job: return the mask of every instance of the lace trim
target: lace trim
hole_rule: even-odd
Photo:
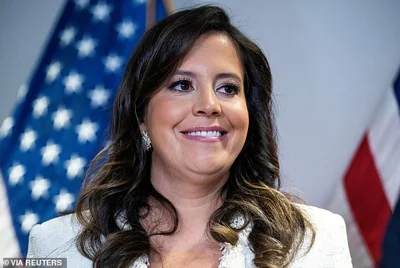
[[[250,268],[255,267],[252,263],[254,256],[250,248],[248,240],[248,236],[252,229],[252,225],[250,222],[246,228],[239,232],[239,237],[238,241],[236,245],[232,245],[226,242],[224,243],[220,243],[221,256],[219,260],[220,262],[218,268],[242,268],[246,267]],[[147,255],[145,254],[136,259],[131,268],[148,268],[150,265],[149,260]],[[245,221],[243,216],[239,215],[234,219],[230,225],[234,228],[238,228],[242,227]],[[251,263],[248,263],[250,259]]]
[[[149,261],[149,260],[147,255],[144,255],[140,256],[138,259],[137,258],[133,264],[132,268],[148,268],[150,264]]]

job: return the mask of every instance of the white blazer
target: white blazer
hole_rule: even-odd
[[[326,210],[310,206],[303,205],[299,205],[312,221],[316,230],[316,236],[314,244],[310,251],[304,255],[304,247],[300,249],[294,261],[290,266],[292,268],[308,268],[312,267],[337,268],[351,268],[352,266],[347,240],[346,229],[343,218]],[[67,263],[68,267],[92,267],[92,262],[88,259],[80,254],[75,245],[75,239],[81,227],[77,221],[75,215],[71,214],[53,219],[33,227],[30,233],[27,258],[41,257],[44,258],[67,258]],[[247,240],[247,236],[251,229],[246,228],[240,236],[239,241],[235,246],[222,244],[222,254],[219,268],[255,268],[253,261],[254,255]],[[148,267],[148,263],[147,256],[143,256],[136,261],[131,267]],[[312,237],[307,234],[305,244]]]

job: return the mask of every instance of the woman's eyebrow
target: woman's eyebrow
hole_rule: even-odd
[[[190,71],[180,70],[175,70],[177,71],[173,74],[176,75],[180,75],[193,77],[197,77],[196,73]]]
[[[215,77],[218,79],[227,78],[231,78],[235,80],[241,84],[242,82],[242,80],[237,74],[233,73],[220,73]]]
[[[229,72],[227,73],[220,73],[216,75],[216,79],[231,78],[236,80],[240,83],[242,83],[242,80],[239,75],[238,75],[234,73]],[[176,75],[182,75],[192,77],[197,77],[196,73],[189,71],[182,70],[178,70],[173,74]]]

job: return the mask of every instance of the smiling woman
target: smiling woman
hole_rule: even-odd
[[[242,65],[233,42],[226,35],[218,33],[209,33],[199,38],[190,51],[184,58],[179,68],[168,81],[166,86],[157,91],[151,98],[141,127],[143,131],[148,131],[149,135],[154,147],[152,158],[152,181],[154,187],[162,192],[163,187],[157,187],[160,183],[169,181],[167,177],[185,178],[180,184],[182,188],[187,182],[189,188],[193,180],[206,185],[212,180],[219,181],[219,184],[225,184],[230,168],[242,149],[246,139],[249,125],[249,119],[243,86],[244,74]],[[181,192],[187,192],[183,188]]]
[[[28,257],[66,257],[71,267],[162,267],[166,268],[193,267],[211,268],[294,267],[351,267],[344,224],[341,217],[324,210],[295,203],[292,197],[279,192],[280,183],[279,168],[271,104],[272,80],[268,61],[258,46],[231,24],[225,12],[220,7],[204,6],[175,13],[154,26],[146,33],[128,64],[115,101],[110,145],[100,153],[93,163],[75,213],[52,220],[32,229]]]

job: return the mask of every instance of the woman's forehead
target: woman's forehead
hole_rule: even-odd
[[[177,69],[175,73],[183,72],[200,73],[212,72],[225,73],[230,73],[236,75],[243,81],[243,67],[236,47],[230,37],[222,33],[212,33],[200,37],[182,61],[181,65]]]

